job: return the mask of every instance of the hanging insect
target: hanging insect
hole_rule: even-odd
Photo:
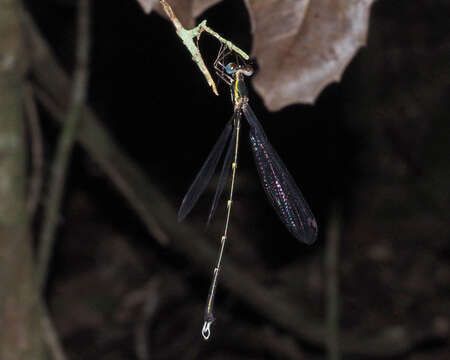
[[[244,77],[253,75],[253,70],[251,66],[245,63],[231,62],[225,65],[224,60],[230,53],[227,47],[222,46],[214,63],[217,76],[230,86],[232,101],[235,109],[232,116],[185,196],[178,212],[178,221],[183,220],[192,209],[211,180],[228,141],[228,147],[226,151],[216,190],[208,217],[208,223],[211,221],[231,170],[231,180],[224,231],[221,237],[221,245],[206,304],[202,332],[203,337],[207,340],[210,335],[210,327],[214,320],[213,312],[214,298],[224,249],[227,238],[236,176],[241,118],[243,113],[249,125],[249,139],[261,182],[269,200],[279,217],[293,236],[297,239],[307,244],[312,244],[316,239],[318,228],[314,216],[291,175],[279,156],[270,144],[262,127],[249,104],[248,92],[245,84]]]

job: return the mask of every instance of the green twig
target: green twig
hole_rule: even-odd
[[[55,235],[58,223],[59,213],[67,169],[72,149],[76,136],[77,123],[82,116],[83,112],[87,89],[88,76],[89,38],[89,0],[81,0],[79,4],[78,15],[76,62],[70,105],[64,127],[62,130],[57,147],[56,156],[52,168],[50,183],[47,191],[49,191],[40,238],[40,242],[38,252],[38,261],[37,278],[38,286],[42,289],[44,286],[48,271],[49,263],[55,239]]]
[[[160,0],[161,3],[167,15],[173,24],[178,35],[191,54],[194,61],[204,75],[208,83],[212,88],[213,92],[218,95],[217,89],[214,81],[209,71],[204,62],[197,44],[193,39],[199,39],[203,31],[208,33],[227,46],[231,50],[235,52],[247,61],[249,57],[243,50],[236,46],[230,41],[225,39],[206,25],[206,20],[204,20],[194,28],[189,30],[184,28],[176,16],[168,3],[164,0]]]
[[[235,52],[240,55],[240,56],[246,60],[250,59],[249,58],[249,55],[243,51],[243,50],[236,46],[230,41],[224,38],[207,26],[206,25],[206,20],[202,21],[197,27],[200,27],[202,32],[204,30],[226,45],[231,50]]]

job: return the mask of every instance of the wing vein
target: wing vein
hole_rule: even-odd
[[[182,201],[178,214],[178,221],[182,221],[190,212],[197,202],[200,197],[203,193],[210,182],[229,138],[232,130],[232,121],[230,120],[225,127],[202,167],[199,172]]]
[[[275,210],[280,219],[295,238],[307,244],[311,244],[316,240],[317,232],[317,223],[307,203],[297,185],[281,159],[270,143],[260,123],[249,105],[245,105],[242,110],[250,126],[249,136],[255,161],[262,184],[269,201]]]

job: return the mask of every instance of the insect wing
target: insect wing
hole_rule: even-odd
[[[262,184],[268,198],[278,215],[287,228],[295,238],[307,244],[312,244],[316,239],[318,229],[316,221],[307,203],[303,197],[297,185],[279,156],[270,144],[262,127],[249,105],[247,105],[242,109],[250,126],[250,131],[249,135],[254,157]]]
[[[211,222],[219,201],[225,187],[226,182],[229,177],[232,162],[236,144],[236,132],[237,131],[233,130],[232,136],[230,141],[228,145],[228,148],[226,153],[216,189],[215,195],[212,204],[208,218],[207,225]],[[233,116],[231,122],[240,120],[235,118],[238,116],[240,117],[240,111],[236,111]]]
[[[211,180],[223,152],[228,139],[229,139],[232,129],[232,122],[229,121],[223,131],[195,179],[182,201],[178,214],[178,221],[182,221],[189,213],[197,202]]]

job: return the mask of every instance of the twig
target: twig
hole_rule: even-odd
[[[174,250],[181,253],[200,269],[209,272],[211,262],[215,259],[216,251],[205,237],[187,225],[177,223],[176,211],[155,185],[145,176],[143,171],[135,164],[111,138],[106,129],[102,127],[92,112],[87,109],[84,113],[85,117],[77,134],[78,139],[83,147],[102,168],[146,225],[150,233],[154,236],[154,222],[164,234],[172,239],[171,245]],[[225,259],[223,285],[236,296],[251,306],[263,316],[287,330],[299,340],[324,348],[326,331],[320,323],[309,320],[298,306],[291,304],[276,297],[271,289],[262,286],[245,271],[229,260]],[[341,332],[341,352],[365,358],[372,357],[392,357],[407,353],[416,346],[428,340],[443,339],[442,335],[432,327],[411,333],[403,329],[384,329],[376,336],[367,337]],[[58,122],[63,122],[65,118],[61,114],[66,103],[65,95],[69,86],[68,77],[57,64],[45,42],[29,17],[26,23],[28,36],[32,39],[30,46],[35,77],[50,94],[46,99]],[[35,93],[41,101],[43,91]],[[129,196],[133,193],[139,194],[138,198]],[[129,192],[123,190],[125,185]],[[117,181],[118,175],[121,180]]]
[[[340,360],[339,339],[339,270],[338,266],[339,250],[339,246],[341,231],[340,209],[336,203],[331,210],[326,237],[325,262],[327,320],[327,344],[328,360]]]
[[[29,126],[29,134],[31,146],[32,171],[28,194],[27,207],[30,219],[32,219],[39,204],[40,200],[43,176],[43,151],[42,136],[37,108],[34,98],[31,85],[26,83],[23,90],[24,96],[24,101],[26,112],[26,116]]]
[[[216,38],[218,40],[228,46],[229,49],[235,52],[247,61],[249,57],[243,50],[236,46],[230,41],[225,39],[206,25],[206,20],[204,20],[194,28],[189,30],[184,28],[168,3],[164,0],[160,0],[161,3],[167,15],[173,24],[179,37],[180,37],[183,43],[192,55],[192,58],[204,75],[208,83],[212,88],[213,92],[218,95],[217,89],[214,81],[209,71],[204,62],[199,49],[193,39],[199,39],[203,31],[205,31]]]
[[[42,289],[46,281],[51,254],[55,240],[55,235],[58,223],[59,213],[67,169],[72,149],[76,136],[76,132],[77,124],[83,113],[87,89],[88,75],[88,62],[90,42],[89,23],[89,0],[80,0],[78,12],[78,25],[77,38],[76,63],[71,98],[71,103],[68,111],[66,120],[60,136],[57,148],[56,155],[52,168],[48,199],[46,206],[40,238],[38,254],[38,261],[37,280],[38,286]]]
[[[156,277],[147,284],[144,295],[145,299],[142,306],[142,315],[136,326],[135,335],[135,341],[136,355],[139,360],[151,360],[151,355],[149,343],[150,335],[150,323],[154,316],[160,301],[159,289],[161,281],[159,277]]]
[[[218,40],[223,43],[231,50],[235,52],[240,55],[243,59],[247,60],[249,59],[249,55],[243,51],[243,50],[236,46],[230,41],[224,38],[210,28],[206,25],[206,20],[204,20],[196,27],[200,27],[199,32],[205,31],[216,38]]]
[[[126,200],[131,204],[133,208],[141,218],[145,225],[150,235],[163,246],[169,245],[169,236],[155,218],[153,214],[148,211],[146,201],[142,198],[142,194],[137,187],[130,186],[130,181],[128,177],[134,175],[124,173],[110,164],[107,154],[103,153],[104,156],[95,157],[95,159],[107,173],[107,174],[115,179],[114,183]],[[38,86],[36,85],[34,90],[39,100],[47,109],[57,121],[63,122],[64,114],[63,106],[61,102],[65,103],[64,99],[56,103],[52,96],[48,94]],[[102,140],[97,139],[102,138],[101,128],[100,133],[95,129],[91,129],[94,138],[101,142],[105,143],[107,148],[114,148],[117,146],[105,132]],[[85,112],[86,119],[96,119],[88,108]],[[61,81],[61,85],[69,80],[64,76],[64,78],[55,78],[56,82]],[[60,68],[53,74],[63,74]],[[92,123],[93,127],[100,126],[100,124]],[[133,173],[133,165],[129,170]],[[47,79],[44,73],[42,79]]]
[[[40,308],[41,314],[41,324],[43,332],[44,339],[46,343],[48,348],[50,351],[52,356],[52,360],[68,360],[64,352],[57,333],[56,329],[55,329],[50,316],[48,313],[46,306],[42,300],[40,305],[41,309]]]

